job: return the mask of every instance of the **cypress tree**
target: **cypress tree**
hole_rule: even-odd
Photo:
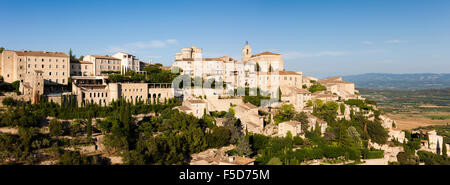
[[[442,145],[443,145],[442,148],[442,157],[443,155],[446,159],[447,155],[447,151],[446,142],[443,142]]]

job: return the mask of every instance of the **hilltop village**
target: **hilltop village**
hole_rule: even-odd
[[[3,50],[0,56],[1,94],[2,112],[0,116],[0,164],[161,164],[242,165],[265,164],[275,165],[324,164],[449,164],[446,139],[433,130],[405,131],[396,129],[394,121],[389,118],[376,106],[376,102],[363,98],[355,88],[354,83],[343,81],[341,77],[322,79],[304,75],[299,71],[292,71],[285,69],[282,55],[268,51],[254,54],[248,42],[243,47],[241,61],[227,56],[204,58],[202,49],[194,46],[180,49],[170,67],[151,62],[146,63],[129,53],[118,52],[110,56],[89,55],[77,58],[70,53],[42,51],[22,51]]]

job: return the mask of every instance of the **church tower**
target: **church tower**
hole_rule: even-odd
[[[251,47],[249,45],[247,40],[246,43],[246,44],[242,50],[242,61],[245,62],[249,60],[252,55],[251,53],[252,53]]]

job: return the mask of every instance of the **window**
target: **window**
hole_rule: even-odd
[[[58,65],[56,65],[56,68],[58,68]]]
[[[28,64],[28,68],[31,68],[31,64]]]
[[[62,83],[65,83],[65,79],[62,79]]]
[[[49,62],[51,62],[51,59],[49,59]]]
[[[49,65],[49,70],[51,67],[51,65]]]
[[[58,83],[58,79],[56,79],[56,83]]]
[[[58,76],[58,72],[57,71],[55,75]]]
[[[22,60],[23,59],[19,59],[20,63]]]
[[[63,70],[65,67],[65,65],[62,65]]]
[[[44,68],[44,65],[42,63],[42,68]]]
[[[44,62],[44,59],[41,59],[42,62]]]
[[[62,72],[63,77],[65,74],[65,72]]]

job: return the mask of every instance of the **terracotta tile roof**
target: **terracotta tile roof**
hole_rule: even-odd
[[[354,84],[351,82],[342,81],[342,77],[333,77],[331,78],[324,79],[322,80],[317,81],[322,84]]]
[[[182,111],[186,111],[191,110],[189,107],[185,106],[178,106],[174,108]]]
[[[258,75],[298,75],[300,76],[303,75],[294,71],[280,71],[276,72],[257,72]]]
[[[90,55],[93,57],[97,59],[104,59],[117,60],[121,60],[119,59],[114,57],[108,56],[104,56]]]
[[[308,90],[307,89],[293,88],[294,92],[295,92],[299,94],[310,94],[312,93]]]
[[[260,53],[250,56],[253,57],[255,57],[265,55],[282,55],[280,54],[274,53],[267,51]]]
[[[38,51],[27,51],[21,50],[23,51],[13,51],[19,56],[34,56],[51,57],[69,57],[63,52],[56,52]]]

